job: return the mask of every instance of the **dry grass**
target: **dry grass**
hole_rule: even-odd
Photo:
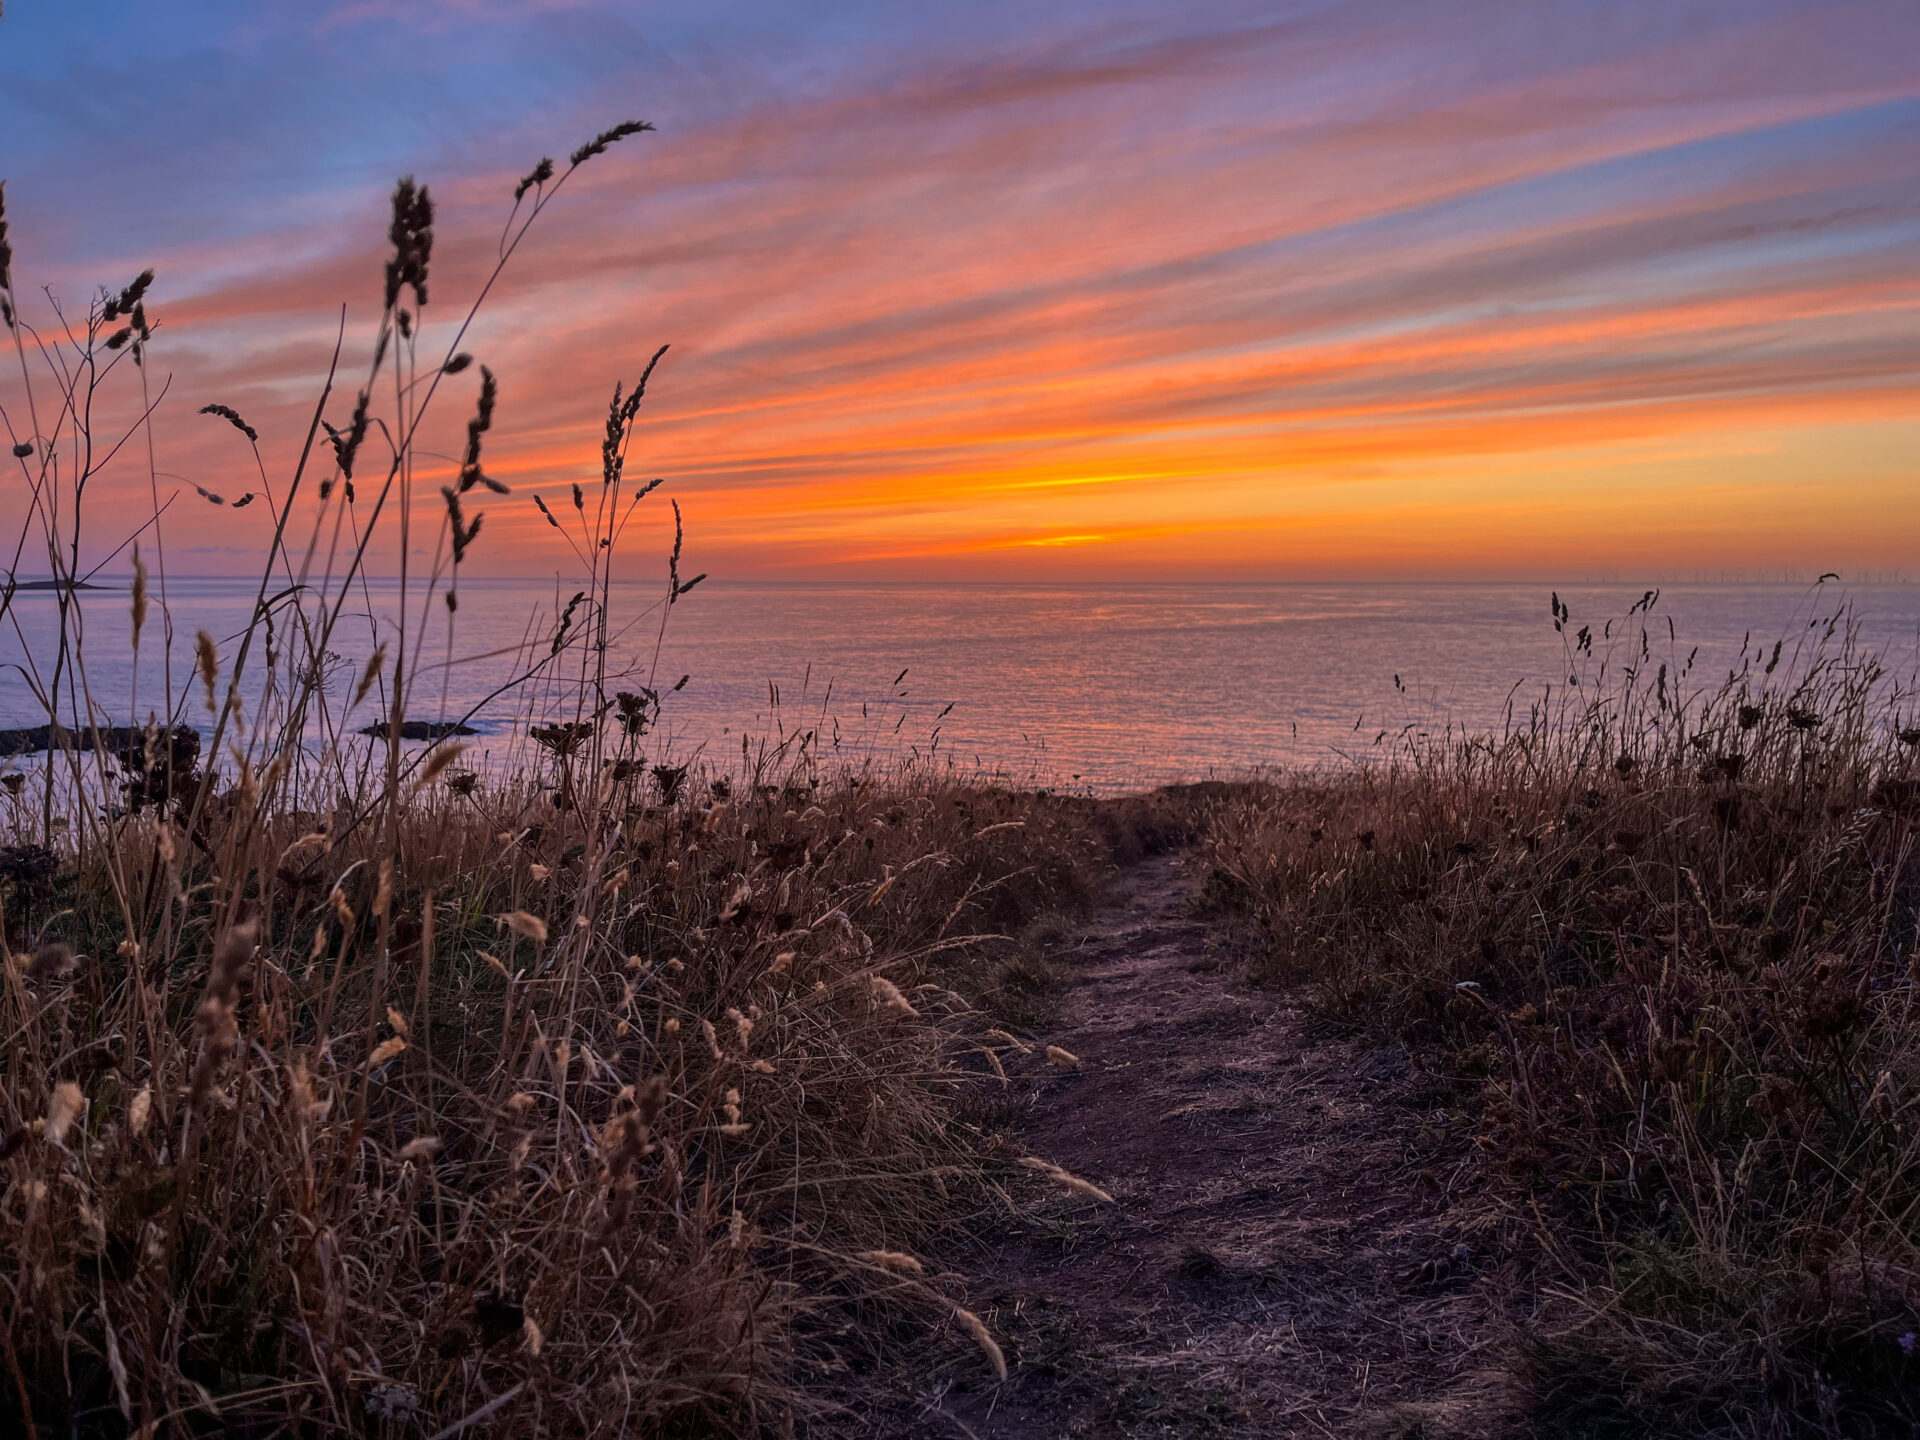
[[[422,795],[390,837],[309,846],[317,884],[292,884],[282,860],[301,826],[260,819],[196,864],[179,841],[159,883],[174,898],[160,943],[133,940],[110,904],[119,877],[105,853],[59,874],[46,900],[8,891],[14,933],[59,932],[75,958],[56,975],[16,951],[6,974],[8,1186],[0,1234],[15,1283],[5,1300],[12,1405],[46,1427],[115,1414],[361,1426],[374,1411],[408,1411],[428,1432],[522,1385],[506,1416],[551,1433],[617,1432],[630,1427],[754,1428],[785,1411],[795,1371],[795,1328],[811,1305],[873,1288],[872,1257],[925,1244],[976,1174],[973,1140],[952,1118],[963,1035],[987,1022],[928,976],[1000,889],[1072,890],[1099,860],[1098,840],[1039,802],[904,785],[821,788],[797,811],[781,792],[633,807],[616,842],[591,846],[579,816],[531,799],[503,826],[499,796]],[[122,824],[115,848],[145,856],[160,822]],[[974,831],[1012,814],[1026,822],[976,842]],[[220,901],[232,896],[244,918],[221,928]]]
[[[580,555],[580,591],[527,640],[508,698],[525,722],[517,769],[463,769],[443,691],[420,661],[457,623],[459,570],[481,533],[474,502],[505,491],[482,467],[499,391],[483,366],[457,477],[416,496],[417,443],[470,358],[458,349],[472,314],[444,329],[444,355],[424,350],[433,205],[409,179],[396,190],[384,303],[366,378],[342,406],[331,374],[298,468],[283,481],[258,473],[276,527],[251,621],[236,645],[204,635],[175,658],[158,501],[134,560],[133,643],[165,646],[167,693],[103,698],[89,687],[74,592],[60,585],[58,641],[29,677],[50,726],[45,764],[9,775],[0,806],[0,1028],[0,1427],[49,1435],[447,1435],[463,1423],[501,1434],[761,1433],[806,1423],[805,1381],[892,1341],[894,1326],[949,1332],[1000,1371],[998,1345],[913,1257],[956,1210],[979,1204],[980,1148],[958,1105],[1002,1045],[962,991],[1005,959],[1009,934],[1036,914],[1084,904],[1116,851],[1178,823],[1153,811],[1018,794],[908,765],[832,771],[795,735],[720,773],[649,752],[665,695],[623,646],[611,579],[628,517],[650,491],[622,474],[647,378],[612,397],[600,482],[543,511]],[[21,378],[0,405],[33,504],[16,549],[79,581],[95,456],[147,454],[148,276],[38,330],[21,316],[0,258],[0,298]],[[339,660],[377,535],[398,529],[402,606],[363,665]],[[501,243],[502,265],[575,169],[642,127],[622,126],[525,178]],[[691,590],[677,534],[647,638]],[[90,429],[131,391],[141,399],[125,437]],[[259,434],[230,406],[207,407],[259,454]],[[431,525],[433,563],[405,567]]]
[[[1920,770],[1911,694],[1860,641],[1847,613],[1812,612],[1796,636],[1755,648],[1725,683],[1701,684],[1648,604],[1606,629],[1614,648],[1573,624],[1555,601],[1577,687],[1553,692],[1502,736],[1417,747],[1372,771],[1313,777],[1220,805],[1209,839],[1214,897],[1256,921],[1266,972],[1300,987],[1323,1016],[1401,1040],[1418,1065],[1455,1082],[1467,1128],[1457,1168],[1432,1182],[1491,1205],[1527,1264],[1540,1315],[1512,1347],[1550,1434],[1905,1435],[1915,1426],[1920,1322],[1920,958],[1916,958]]]

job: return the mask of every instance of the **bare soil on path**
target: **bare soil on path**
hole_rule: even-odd
[[[995,1440],[1089,1436],[1483,1436],[1513,1429],[1508,1389],[1483,1347],[1497,1317],[1490,1263],[1449,1219],[1449,1175],[1428,1169],[1422,1153],[1441,1154],[1439,1096],[1398,1049],[1371,1050],[1319,1035],[1284,997],[1243,984],[1196,905],[1197,888],[1179,856],[1157,856],[1130,870],[1122,904],[1098,915],[1059,962],[1069,988],[1047,1040],[1078,1056],[1078,1069],[1059,1071],[1033,1057],[1024,1096],[1007,1125],[1009,1143],[1105,1188],[1115,1199],[1107,1206],[1036,1181],[1020,1190],[1022,1210],[961,1261],[971,1302],[1005,1346],[1011,1374],[1003,1384],[955,1343],[914,1377],[906,1410],[868,1416],[869,1434],[949,1434]]]

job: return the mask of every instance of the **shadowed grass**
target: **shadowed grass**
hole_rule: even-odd
[[[1257,922],[1265,972],[1297,985],[1324,1016],[1401,1040],[1417,1063],[1452,1080],[1474,1122],[1470,1159],[1481,1196],[1529,1260],[1540,1321],[1512,1346],[1551,1434],[1909,1435],[1920,1373],[1920,1229],[1920,962],[1916,961],[1920,768],[1911,688],[1860,642],[1848,611],[1812,612],[1799,636],[1752,650],[1722,684],[1700,684],[1687,657],[1661,658],[1669,628],[1649,616],[1651,596],[1600,651],[1555,602],[1575,679],[1499,736],[1416,748],[1372,771],[1311,777],[1218,807],[1209,839],[1214,897]]]

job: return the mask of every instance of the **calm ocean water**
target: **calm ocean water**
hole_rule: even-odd
[[[1499,727],[1511,698],[1520,706],[1565,677],[1564,642],[1551,623],[1548,587],[1536,585],[1315,585],[953,586],[706,583],[676,606],[661,640],[655,591],[616,588],[614,621],[626,685],[688,683],[668,697],[655,750],[727,760],[742,742],[817,728],[823,750],[931,755],[1027,781],[1114,790],[1374,752],[1381,732]],[[1756,644],[1803,631],[1809,618],[1851,599],[1867,635],[1903,669],[1920,657],[1920,585],[1838,587],[1814,593],[1804,586],[1678,586],[1665,589],[1655,612],[1657,642],[1677,663],[1698,646],[1697,675],[1724,675],[1749,633]],[[466,581],[452,647],[439,631],[418,662],[410,714],[419,719],[461,715],[513,674],[513,648],[546,633],[571,588],[544,581]],[[124,589],[83,598],[88,687],[104,720],[123,721],[161,706],[160,616],[151,618],[135,677]],[[208,629],[227,658],[254,591],[247,581],[173,578],[174,690],[186,688],[195,630]],[[55,607],[52,595],[18,596],[20,628],[0,645],[14,682],[0,688],[0,725],[43,722],[28,675],[45,683]],[[1638,586],[1575,586],[1560,591],[1578,625],[1622,616],[1642,592]],[[485,736],[504,737],[520,717],[551,704],[551,689],[484,702],[474,720]],[[339,676],[355,675],[376,641],[365,615],[341,623]],[[374,612],[391,612],[393,592],[372,587]],[[187,719],[205,722],[204,705],[188,701]]]

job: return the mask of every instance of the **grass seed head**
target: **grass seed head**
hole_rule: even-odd
[[[970,1310],[956,1306],[954,1310],[954,1318],[970,1336],[983,1353],[999,1380],[1004,1381],[1008,1378],[1008,1369],[1004,1352],[980,1317]]]

